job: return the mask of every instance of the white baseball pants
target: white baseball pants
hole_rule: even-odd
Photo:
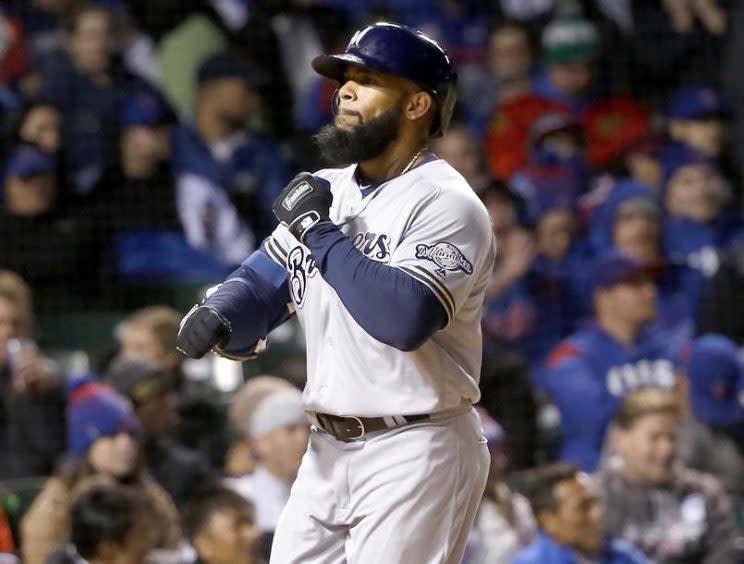
[[[425,422],[370,434],[364,440],[346,443],[337,440],[327,433],[314,429],[288,502],[279,520],[273,542],[270,564],[460,564],[485,485],[490,459],[476,410],[470,410],[435,422]]]

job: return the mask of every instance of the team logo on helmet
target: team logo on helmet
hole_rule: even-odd
[[[472,264],[456,246],[448,242],[440,242],[432,246],[428,246],[424,244],[417,245],[416,250],[416,258],[429,260],[435,263],[437,266],[436,272],[444,277],[447,271],[453,272],[462,271],[469,275],[473,272]]]

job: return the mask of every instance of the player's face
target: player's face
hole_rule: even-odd
[[[246,504],[246,508],[224,507],[215,511],[211,516],[205,529],[195,540],[195,544],[201,558],[206,564],[254,564],[257,560],[260,535],[254,523],[250,510]]]
[[[623,471],[627,479],[642,484],[663,484],[671,479],[677,455],[677,431],[678,419],[675,415],[667,413],[653,413],[642,417],[634,423],[630,429],[624,430],[616,430],[614,443],[616,449],[623,459]]]
[[[556,503],[556,511],[546,511],[540,514],[541,525],[552,537],[561,544],[579,549],[580,551],[591,555],[598,553],[601,549],[604,537],[602,528],[603,512],[598,496],[593,485],[588,482],[588,478],[582,475],[580,478],[562,481],[556,485],[553,492]]]
[[[253,440],[254,449],[260,462],[273,474],[278,478],[287,482],[291,482],[295,479],[303,456],[306,450],[309,436],[309,426],[305,424],[294,424],[277,429],[262,437]]]
[[[364,162],[378,157],[394,142],[400,138],[406,100],[406,97],[418,91],[417,87],[403,79],[353,66],[350,66],[345,74],[346,82],[339,88],[338,95],[339,106],[333,123],[325,127],[314,137],[322,156],[332,165],[343,166],[357,162]]]

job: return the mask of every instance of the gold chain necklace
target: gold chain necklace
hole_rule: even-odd
[[[426,149],[426,146],[418,151],[407,165],[402,171],[399,175],[399,176],[404,174],[410,170],[410,169],[421,155]]]

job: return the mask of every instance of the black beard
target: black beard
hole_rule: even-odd
[[[325,126],[314,136],[314,140],[323,158],[333,166],[346,166],[353,163],[359,163],[375,158],[384,152],[392,142],[399,138],[401,118],[404,108],[399,104],[367,122],[362,122],[351,129],[342,129],[332,124]]]

